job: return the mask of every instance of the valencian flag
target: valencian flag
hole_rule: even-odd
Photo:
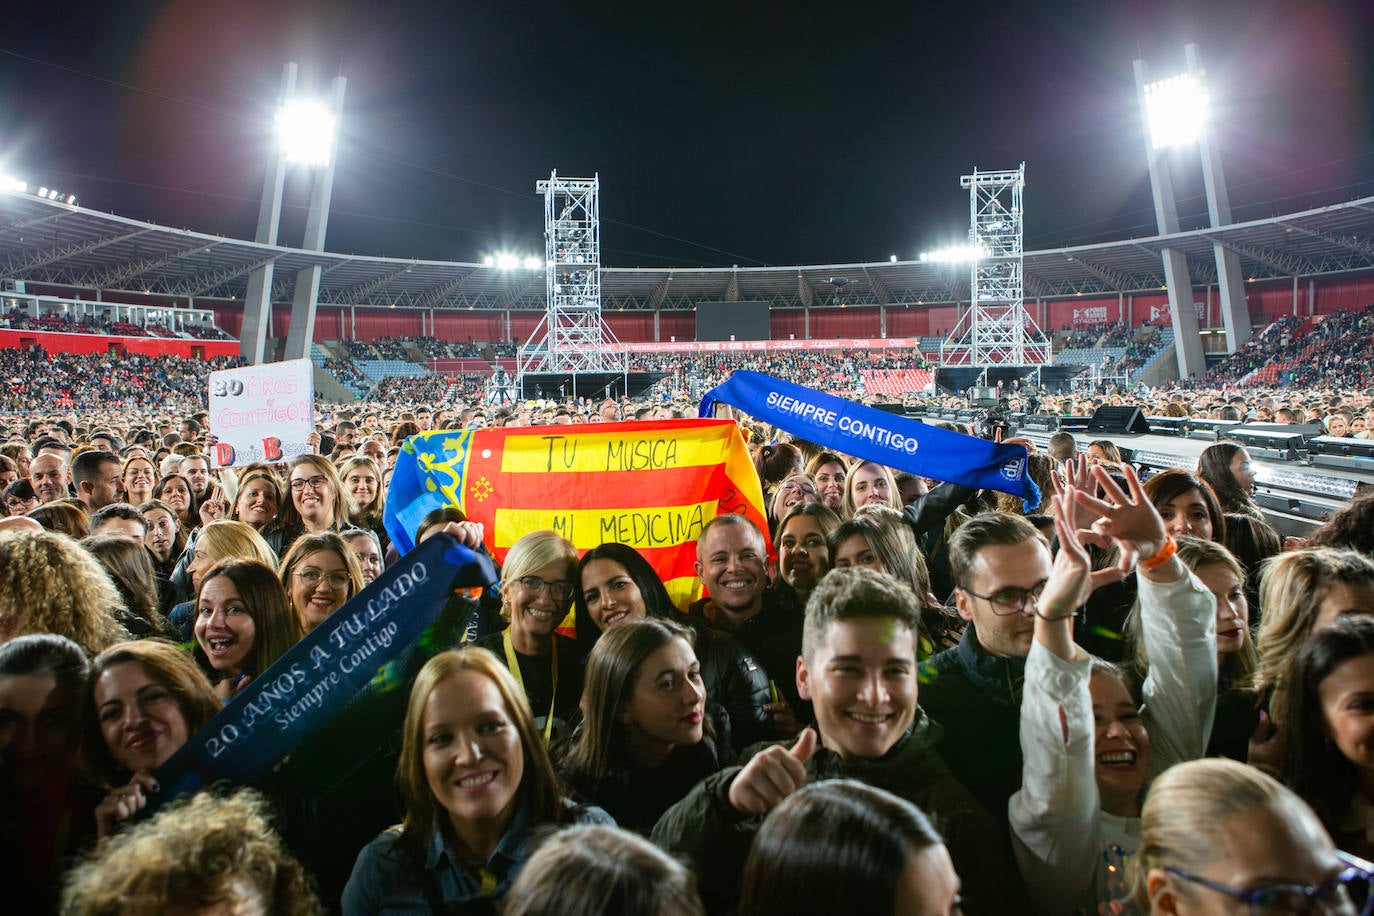
[[[411,548],[419,522],[432,509],[456,505],[470,520],[484,523],[487,547],[499,561],[519,537],[535,530],[552,529],[571,541],[580,553],[606,542],[619,542],[637,549],[660,575],[674,601],[684,607],[701,592],[694,571],[696,541],[706,523],[720,513],[744,513],[769,537],[759,482],[738,427],[730,420],[686,419],[582,425],[568,425],[429,432],[410,437],[401,448],[389,486],[385,512],[386,531],[402,554]]]

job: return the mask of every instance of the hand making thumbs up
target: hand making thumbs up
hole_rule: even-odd
[[[729,790],[729,801],[734,808],[742,813],[764,815],[807,781],[805,766],[815,752],[818,742],[817,732],[807,727],[791,750],[777,744],[756,754],[736,777]]]

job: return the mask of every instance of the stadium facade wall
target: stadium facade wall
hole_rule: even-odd
[[[213,357],[239,355],[240,347],[238,340],[214,340],[131,337],[0,329],[0,348],[15,348],[26,349],[36,345],[51,353],[108,353],[209,358]]]

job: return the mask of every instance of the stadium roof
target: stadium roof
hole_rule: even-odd
[[[544,271],[506,270],[470,263],[400,259],[305,251],[171,228],[88,210],[28,194],[0,193],[0,278],[92,289],[146,292],[178,297],[243,298],[250,272],[275,261],[274,302],[291,299],[297,271],[316,264],[322,268],[319,304],[438,308],[544,310]],[[1026,299],[1157,291],[1165,287],[1160,251],[1167,246],[1186,253],[1195,285],[1215,283],[1214,242],[1238,253],[1246,278],[1257,280],[1313,276],[1374,269],[1374,197],[1215,229],[1025,253],[1024,284]],[[890,305],[949,303],[968,298],[967,266],[909,261],[754,268],[603,268],[603,309],[690,309],[699,301],[763,300],[778,308],[833,304]]]

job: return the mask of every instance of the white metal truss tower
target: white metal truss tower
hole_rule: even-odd
[[[554,170],[548,180],[537,181],[537,192],[544,196],[545,224],[545,258],[547,293],[546,314],[519,352],[518,371],[521,381],[527,373],[581,373],[625,371],[626,355],[606,352],[606,344],[617,344],[614,334],[602,323],[601,306],[599,211],[599,176],[590,179],[560,178]]]
[[[975,254],[970,267],[971,306],[941,347],[941,362],[947,366],[989,367],[1002,366],[1042,366],[1051,361],[1050,344],[1023,306],[1023,191],[1025,183],[1025,162],[1016,171],[978,172],[960,177],[961,186],[970,190],[970,244]]]

